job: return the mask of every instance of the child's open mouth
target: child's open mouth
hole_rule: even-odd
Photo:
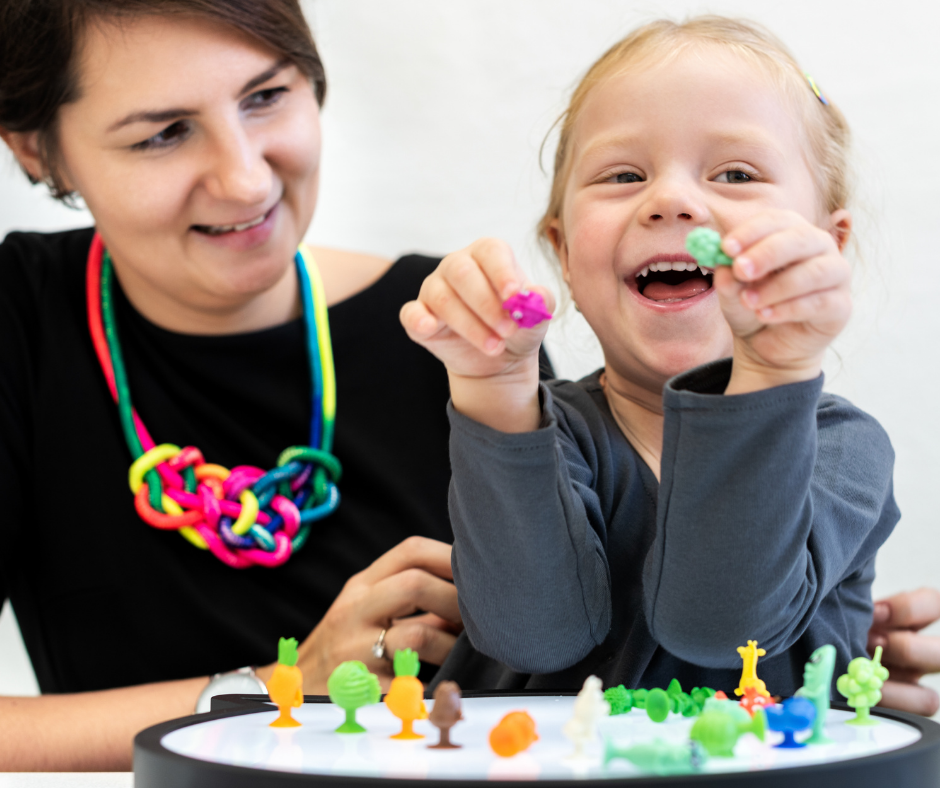
[[[711,270],[701,268],[693,262],[672,262],[664,261],[650,264],[636,274],[637,289],[641,296],[660,303],[671,303],[695,297],[711,288],[713,278]]]

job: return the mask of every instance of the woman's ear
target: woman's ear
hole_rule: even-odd
[[[851,213],[846,209],[839,209],[830,214],[828,230],[835,240],[841,253],[844,249],[851,235],[853,223]]]
[[[558,217],[552,219],[547,229],[547,236],[555,251],[560,263],[564,280],[570,288],[570,276],[568,262],[567,246],[560,220]]]
[[[0,136],[13,153],[20,165],[29,177],[35,182],[43,181],[46,175],[45,168],[40,151],[38,132],[12,132],[0,127]]]

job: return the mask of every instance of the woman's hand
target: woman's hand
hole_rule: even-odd
[[[917,684],[924,674],[940,672],[940,637],[921,635],[920,630],[940,619],[940,591],[932,588],[922,588],[911,592],[903,592],[875,603],[874,621],[869,636],[868,648],[871,653],[879,644],[883,649],[882,663],[889,669],[891,676],[882,689],[882,699],[879,705],[932,717],[940,708],[940,698],[935,690]]]
[[[462,250],[445,257],[437,268],[423,283],[417,300],[406,303],[401,310],[400,319],[411,339],[425,347],[442,361],[448,369],[453,403],[457,410],[482,423],[506,432],[518,432],[536,429],[540,416],[538,397],[538,350],[548,327],[547,321],[528,329],[520,329],[502,307],[503,301],[524,289],[534,290],[543,297],[549,311],[554,311],[554,299],[550,291],[537,287],[527,287],[525,277],[507,243],[494,239],[481,239]]]
[[[726,393],[742,393],[815,378],[819,375],[825,350],[844,327],[851,313],[850,270],[833,233],[814,225],[794,211],[771,210],[754,217],[726,235],[721,246],[734,262],[731,268],[720,267],[715,272],[714,282],[724,314],[734,334],[734,354],[731,380]],[[848,212],[838,211],[831,218],[843,239],[848,236]]]
[[[378,676],[384,692],[394,676],[391,659],[395,651],[406,648],[414,649],[423,661],[438,665],[446,658],[462,628],[450,563],[451,547],[443,542],[415,536],[404,541],[380,557],[366,569],[350,578],[321,621],[300,646],[298,666],[304,673],[304,694],[327,694],[326,681],[339,662],[360,659]],[[371,651],[383,629],[387,630],[385,638],[386,658],[376,658]],[[267,681],[274,669],[274,664],[257,670],[262,680]]]

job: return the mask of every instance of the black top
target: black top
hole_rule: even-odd
[[[158,531],[137,518],[126,478],[131,458],[87,329],[84,276],[92,229],[53,234],[11,233],[0,246],[0,599],[10,597],[42,692],[72,692],[190,677],[274,660],[279,636],[306,637],[351,576],[412,533],[450,542],[446,495],[449,478],[446,372],[440,362],[408,338],[398,321],[399,306],[413,297],[438,260],[416,256],[403,257],[372,287],[328,309],[338,385],[334,451],[343,466],[340,509],[314,525],[308,544],[282,567],[233,570],[173,532]],[[273,467],[282,448],[308,442],[310,415],[310,381],[302,319],[259,332],[225,336],[186,336],[159,328],[136,312],[116,285],[116,313],[134,403],[155,441],[198,446],[208,462]]]

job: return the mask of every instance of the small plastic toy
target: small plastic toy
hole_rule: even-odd
[[[646,701],[646,711],[650,720],[657,723],[661,723],[665,721],[669,714],[671,705],[669,696],[665,690],[658,688],[654,688],[649,691]]]
[[[775,705],[764,709],[768,729],[784,733],[784,741],[774,746],[789,749],[806,747],[806,742],[797,742],[794,737],[795,733],[808,729],[812,726],[816,716],[816,709],[812,702],[805,698],[799,697],[791,697],[781,705]]]
[[[298,727],[302,725],[291,716],[291,708],[303,706],[303,678],[301,670],[296,665],[298,658],[297,646],[299,642],[294,638],[280,638],[278,648],[278,661],[271,678],[266,684],[270,699],[279,708],[280,716],[271,723],[269,727]]]
[[[603,694],[601,680],[597,677],[592,675],[587,677],[574,703],[573,715],[565,724],[562,729],[562,733],[574,744],[575,748],[572,758],[584,758],[584,746],[597,737],[597,723],[600,718],[609,715],[610,707]]]
[[[368,670],[365,664],[360,661],[346,661],[337,666],[328,678],[327,685],[328,693],[332,702],[345,711],[346,721],[336,729],[336,733],[362,733],[367,731],[356,720],[355,715],[358,708],[379,702],[381,691],[378,678]]]
[[[687,774],[699,772],[707,759],[707,755],[701,745],[695,741],[678,744],[657,739],[626,747],[618,747],[609,739],[605,739],[605,745],[603,762],[605,767],[616,757],[629,761],[642,771],[662,776],[667,775]]]
[[[414,720],[427,719],[428,715],[423,699],[423,686],[417,677],[420,667],[418,654],[410,649],[395,651],[393,662],[395,675],[384,701],[391,713],[403,722],[402,731],[391,736],[392,739],[417,739],[426,738],[421,734],[415,733],[412,728]]]
[[[440,730],[440,739],[438,743],[427,747],[434,749],[459,749],[462,745],[451,743],[449,736],[450,730],[455,724],[463,719],[461,708],[461,691],[459,685],[453,681],[442,681],[434,691],[434,705],[428,717],[429,721]]]
[[[756,687],[749,687],[744,691],[744,696],[741,700],[739,705],[746,710],[752,715],[755,708],[760,707],[768,707],[774,705],[773,700],[767,695],[763,695],[759,693]]]
[[[708,228],[699,227],[694,229],[687,235],[685,243],[686,249],[696,260],[699,266],[710,268],[714,268],[720,265],[732,266],[732,259],[721,250],[721,236],[715,231]]]
[[[888,670],[881,665],[882,647],[878,645],[872,659],[858,657],[850,661],[847,667],[848,672],[837,679],[837,691],[847,698],[848,705],[856,709],[856,716],[845,723],[860,726],[871,726],[879,724],[878,720],[870,717],[869,709],[881,700],[881,688],[889,676]]]
[[[512,319],[521,328],[528,329],[553,317],[546,309],[544,299],[538,293],[523,290],[502,303],[502,308],[509,312]]]
[[[501,720],[491,731],[489,735],[489,744],[494,753],[502,757],[511,757],[525,750],[538,739],[534,720],[526,711],[515,711],[507,714]]]
[[[805,666],[803,675],[804,685],[796,692],[796,696],[806,698],[814,704],[816,713],[811,736],[805,741],[809,744],[819,744],[830,743],[831,739],[826,736],[824,730],[826,716],[830,707],[831,684],[835,666],[836,650],[833,645],[823,645],[814,651]]]
[[[759,694],[770,697],[764,682],[756,676],[756,667],[758,658],[766,655],[766,650],[757,648],[757,640],[749,640],[746,647],[738,647],[737,650],[743,661],[743,667],[739,687],[734,690],[736,696],[741,696],[750,687],[755,688]]]
[[[753,718],[736,703],[731,702],[727,709],[713,705],[710,699],[705,709],[693,725],[690,734],[692,740],[700,742],[709,755],[715,757],[733,757],[733,750],[740,736],[748,732],[754,733],[760,741],[764,740],[766,721],[763,709],[756,709]],[[739,714],[731,710],[737,709]]]
[[[633,707],[632,691],[628,690],[622,684],[615,687],[611,687],[604,691],[604,698],[608,702],[610,709],[610,715],[613,716],[628,713]]]

